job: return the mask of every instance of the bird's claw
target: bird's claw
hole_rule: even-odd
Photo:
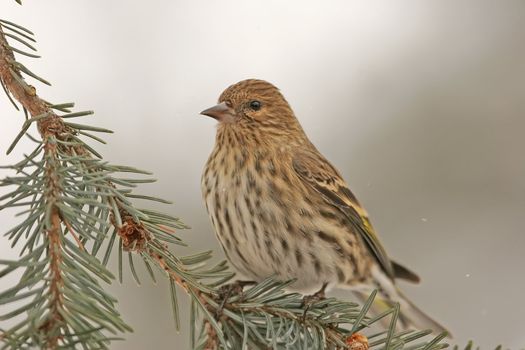
[[[303,297],[302,307],[304,308],[303,317],[302,316],[303,323],[306,319],[306,316],[308,311],[311,306],[320,301],[326,299],[325,291],[327,284],[328,283],[324,283],[320,290],[315,293],[311,295],[307,295]]]
[[[244,281],[238,280],[232,283],[226,284],[220,287],[218,293],[218,299],[221,301],[215,313],[215,319],[219,319],[226,304],[229,298],[233,295],[239,295],[239,299],[242,300],[243,298],[243,290],[245,286],[250,285],[257,284],[253,281]]]

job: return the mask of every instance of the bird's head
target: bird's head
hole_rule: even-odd
[[[266,81],[254,79],[247,79],[239,82],[229,87],[223,92],[219,98],[218,104],[201,112],[201,114],[215,118],[222,124],[228,124],[241,127],[246,126],[251,129],[266,128],[275,128],[283,130],[300,128],[292,110],[288,103],[277,87]]]

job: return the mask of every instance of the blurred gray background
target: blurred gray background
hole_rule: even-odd
[[[173,207],[158,207],[181,217],[194,229],[180,232],[191,248],[177,250],[181,255],[213,247],[221,258],[222,254],[214,237],[200,195],[200,173],[214,143],[215,121],[197,114],[214,103],[223,89],[238,80],[253,77],[269,80],[281,88],[313,142],[338,167],[368,210],[391,256],[416,270],[424,279],[420,286],[401,285],[417,304],[451,329],[460,345],[472,338],[486,350],[500,343],[511,348],[525,347],[524,267],[525,263],[525,1],[279,1],[275,0],[227,1],[107,1],[27,0],[22,8],[10,0],[0,3],[1,17],[26,26],[36,31],[41,60],[22,59],[29,67],[55,84],[50,88],[36,84],[41,96],[56,103],[75,101],[79,110],[94,109],[96,114],[81,121],[117,131],[106,138],[110,145],[96,147],[110,161],[152,170],[159,182],[139,190],[176,201]],[[136,331],[113,345],[113,349],[188,349],[187,300],[180,292],[183,313],[181,333],[174,332],[167,283],[150,284],[143,273],[143,286],[137,287],[128,272],[123,286],[116,282],[108,288],[120,299],[119,309]],[[20,129],[24,118],[1,96],[0,150],[5,150]],[[10,156],[0,155],[1,164],[14,163],[33,146],[25,141]],[[18,222],[10,212],[1,212],[0,219],[3,232]],[[0,257],[17,256],[2,236],[0,240]],[[1,290],[15,282],[15,275],[0,279]],[[349,297],[340,291],[336,296]]]

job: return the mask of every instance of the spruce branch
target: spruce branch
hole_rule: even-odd
[[[46,82],[16,61],[14,52],[31,57],[36,57],[8,44],[6,37],[12,38],[21,43],[27,44],[20,36],[33,41],[32,32],[16,24],[2,20],[0,24],[0,79],[6,92],[15,106],[14,99],[21,104],[27,116],[21,131],[8,149],[9,154],[32,124],[36,124],[41,137],[35,150],[21,162],[11,168],[25,176],[9,177],[1,181],[2,186],[16,185],[16,189],[0,199],[9,201],[0,207],[29,206],[27,219],[7,233],[14,246],[24,232],[27,240],[22,250],[22,260],[2,262],[8,267],[1,272],[0,276],[24,267],[25,271],[17,285],[1,294],[2,303],[33,297],[31,301],[14,311],[3,315],[1,319],[9,319],[27,311],[27,317],[1,334],[5,348],[19,349],[34,346],[51,349],[82,343],[89,348],[107,348],[110,339],[101,330],[106,330],[110,332],[131,330],[121,319],[114,306],[115,300],[105,294],[92,274],[106,281],[112,275],[98,261],[84,251],[81,239],[74,232],[72,227],[80,221],[76,218],[69,217],[65,209],[69,200],[83,200],[68,196],[68,191],[83,184],[68,184],[68,170],[64,155],[88,155],[81,143],[71,141],[74,131],[53,111],[52,107],[38,96],[34,87],[28,84],[22,76],[22,72],[40,81]],[[75,238],[75,245],[64,235],[68,232]],[[96,295],[91,299],[84,297],[90,293]],[[30,202],[21,201],[30,197]],[[34,46],[25,45],[34,50]]]
[[[156,269],[169,280],[171,300],[176,329],[180,325],[178,292],[183,292],[190,301],[190,341],[194,349],[366,349],[372,347],[388,349],[406,348],[431,350],[444,348],[443,335],[432,338],[430,330],[398,332],[396,328],[399,305],[377,316],[369,317],[368,311],[375,297],[374,292],[363,307],[351,302],[329,298],[306,305],[302,295],[285,291],[292,281],[279,281],[269,278],[249,288],[235,290],[234,285],[224,285],[234,277],[225,261],[210,265],[211,251],[182,256],[172,254],[169,245],[186,246],[176,231],[187,227],[176,217],[156,210],[136,207],[135,201],[152,201],[170,203],[162,199],[133,192],[139,184],[154,182],[149,172],[127,166],[108,164],[95,149],[83,141],[84,137],[105,143],[97,134],[112,132],[100,127],[65,121],[90,115],[91,111],[72,112],[73,103],[50,103],[39,97],[34,87],[27,83],[23,75],[48,83],[16,60],[15,53],[29,57],[38,56],[10,45],[8,38],[35,52],[33,35],[29,30],[8,21],[0,20],[0,81],[12,104],[23,109],[26,119],[8,151],[12,151],[24,135],[36,143],[35,149],[18,163],[7,167],[17,174],[1,181],[0,186],[12,186],[13,190],[0,198],[0,209],[22,207],[23,221],[6,233],[13,245],[22,244],[20,259],[13,261],[0,260],[0,277],[19,269],[24,271],[17,285],[0,293],[0,304],[23,303],[21,307],[0,316],[0,321],[18,317],[19,322],[10,328],[0,331],[3,349],[24,349],[38,346],[45,349],[74,348],[78,345],[85,349],[108,349],[114,335],[131,331],[116,309],[117,300],[104,290],[101,282],[110,283],[115,277],[106,267],[117,242],[118,280],[123,281],[123,261],[126,254],[132,277],[140,284],[134,257],[141,259],[152,280],[156,281]],[[385,331],[365,336],[361,334],[378,321],[388,318],[391,324]],[[40,137],[31,136],[27,131],[35,125]],[[131,173],[132,177],[123,177],[122,173]]]

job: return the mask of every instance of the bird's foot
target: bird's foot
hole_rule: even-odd
[[[237,280],[232,283],[226,284],[220,287],[219,290],[218,299],[221,301],[215,313],[215,319],[219,319],[226,304],[230,297],[234,295],[240,295],[239,299],[243,299],[243,290],[245,286],[250,285],[256,284],[256,281],[247,281]]]
[[[303,318],[303,322],[305,321],[307,312],[311,306],[320,301],[325,299],[326,298],[325,294],[325,290],[327,286],[327,283],[324,283],[319,291],[311,295],[307,295],[303,297],[302,307],[304,307]]]

